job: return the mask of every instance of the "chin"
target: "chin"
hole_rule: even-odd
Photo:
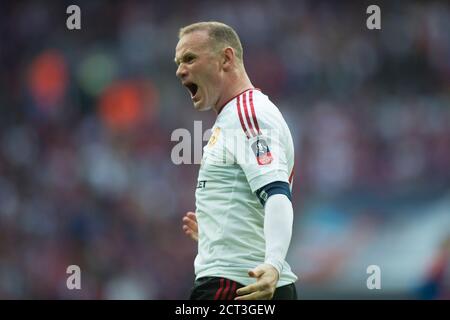
[[[211,106],[200,104],[194,104],[194,108],[198,111],[206,111],[211,110]]]

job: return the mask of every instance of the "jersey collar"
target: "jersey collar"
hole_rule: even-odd
[[[218,116],[227,104],[228,104],[233,100],[238,97],[245,92],[246,92],[250,90],[255,90],[262,91],[258,88],[256,88],[252,87],[252,88],[245,89],[245,90],[234,96],[224,103],[220,108],[218,112]]]

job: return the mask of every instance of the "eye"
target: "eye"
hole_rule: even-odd
[[[186,63],[190,64],[194,62],[195,58],[194,56],[188,55],[190,56],[186,56],[185,61]]]

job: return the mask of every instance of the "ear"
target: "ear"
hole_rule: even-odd
[[[223,53],[222,66],[224,70],[224,71],[228,71],[231,69],[235,62],[235,53],[233,48],[229,47],[228,47],[224,49]]]

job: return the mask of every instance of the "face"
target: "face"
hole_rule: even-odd
[[[201,111],[208,110],[215,106],[219,99],[221,88],[221,76],[220,59],[219,54],[213,51],[210,45],[210,41],[207,31],[195,31],[182,36],[176,47],[175,61],[178,66],[176,75],[181,81],[182,85],[186,87],[189,92],[194,105],[195,109]]]

